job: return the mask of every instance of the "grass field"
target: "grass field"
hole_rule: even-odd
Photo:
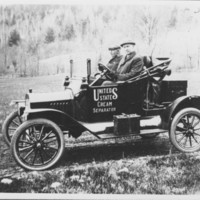
[[[163,142],[153,140],[145,143],[142,140],[136,144],[131,141],[119,145],[110,145],[110,148],[105,144],[99,146],[92,142],[93,147],[85,147],[81,149],[72,148],[72,150],[67,149],[66,157],[57,168],[43,172],[34,172],[18,171],[19,167],[17,169],[17,173],[9,176],[11,181],[10,186],[3,182],[3,175],[6,168],[6,162],[4,168],[0,168],[0,192],[28,192],[57,193],[76,193],[135,194],[199,194],[200,188],[200,176],[199,172],[200,164],[200,157],[199,153],[189,154],[176,154],[169,155],[169,142],[167,137]],[[18,99],[24,99],[25,94],[29,88],[33,88],[33,92],[47,92],[62,91],[65,74],[64,75],[28,78],[18,78],[10,79],[0,78],[0,127],[8,114],[17,108],[13,106],[9,106],[11,100]],[[175,74],[169,78],[174,80],[181,79],[188,79],[188,94],[193,94],[200,95],[200,91],[198,74]],[[1,161],[9,162],[11,168],[15,168],[16,165],[9,153],[9,148],[4,155],[4,145],[0,150],[3,150],[2,155],[0,152]]]

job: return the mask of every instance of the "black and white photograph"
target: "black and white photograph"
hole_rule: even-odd
[[[86,1],[34,1],[0,1],[0,199],[137,199],[173,198],[178,199],[198,199],[200,195],[200,10],[200,1],[141,1],[119,0],[115,2],[110,0]]]

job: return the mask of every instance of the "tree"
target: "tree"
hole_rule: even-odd
[[[50,43],[55,41],[55,34],[54,29],[49,27],[47,30],[46,36],[45,37],[45,41],[46,43]]]
[[[172,10],[171,15],[171,16],[169,20],[168,27],[171,28],[175,28],[177,23],[177,8],[176,7]]]
[[[148,51],[149,54],[152,55],[156,46],[156,42],[158,34],[159,27],[160,16],[158,10],[155,9],[155,10],[150,7],[144,7],[141,11],[137,26],[142,38],[141,38],[146,44]]]
[[[70,40],[75,37],[75,32],[74,27],[71,23],[71,25],[65,25],[64,31],[63,29],[59,35],[62,41],[63,40]]]
[[[10,34],[10,38],[9,36],[8,43],[11,48],[14,44],[15,45],[18,46],[21,39],[20,36],[19,32],[15,29],[16,30],[13,30]]]

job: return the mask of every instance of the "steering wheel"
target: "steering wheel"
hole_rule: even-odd
[[[108,67],[101,63],[98,63],[98,68],[100,72],[101,70],[101,72],[106,69],[107,70],[111,72],[111,71]]]
[[[99,71],[101,71],[102,72],[101,77],[104,75],[107,79],[112,81],[114,78],[114,74],[113,73],[108,67],[101,63],[98,63]]]
[[[99,66],[98,70],[99,68],[100,73],[96,73],[95,76],[96,79],[89,85],[92,86],[96,84],[104,75],[107,79],[112,81],[114,79],[114,75],[112,71],[106,66],[101,63],[98,63],[98,68]]]

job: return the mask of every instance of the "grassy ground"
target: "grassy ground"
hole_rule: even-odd
[[[92,141],[88,144],[83,143],[84,139],[80,138],[75,146],[67,149],[61,162],[58,166],[51,170],[43,172],[26,172],[16,165],[7,147],[0,136],[0,156],[1,160],[0,169],[0,192],[31,192],[54,193],[75,193],[136,194],[197,194],[200,190],[200,175],[199,171],[200,165],[200,153],[186,154],[181,154],[174,150],[171,156],[169,154],[170,144],[167,137],[162,141],[158,140],[148,140],[144,141],[140,140],[134,143],[131,141],[110,141],[106,143],[96,141]],[[9,106],[10,101],[14,99],[24,99],[25,94],[30,87],[35,92],[42,92],[63,91],[64,75],[58,76],[54,76],[30,78],[0,79],[0,127],[8,114],[17,108]],[[182,74],[181,77],[189,79],[188,94],[200,94],[199,83],[197,75]],[[179,75],[174,75],[174,79],[178,78],[181,79]],[[68,144],[71,144],[69,139]]]
[[[85,164],[76,164],[69,166],[64,166],[56,168],[50,171],[40,172],[22,172],[17,177],[17,174],[11,178],[7,178],[7,184],[5,178],[0,181],[0,192],[52,193],[82,193],[105,194],[199,194],[200,188],[200,174],[199,170],[200,162],[200,154],[192,154],[188,155],[184,154],[174,154],[170,156],[154,156],[126,159],[112,160],[105,162],[96,163],[95,161]]]

